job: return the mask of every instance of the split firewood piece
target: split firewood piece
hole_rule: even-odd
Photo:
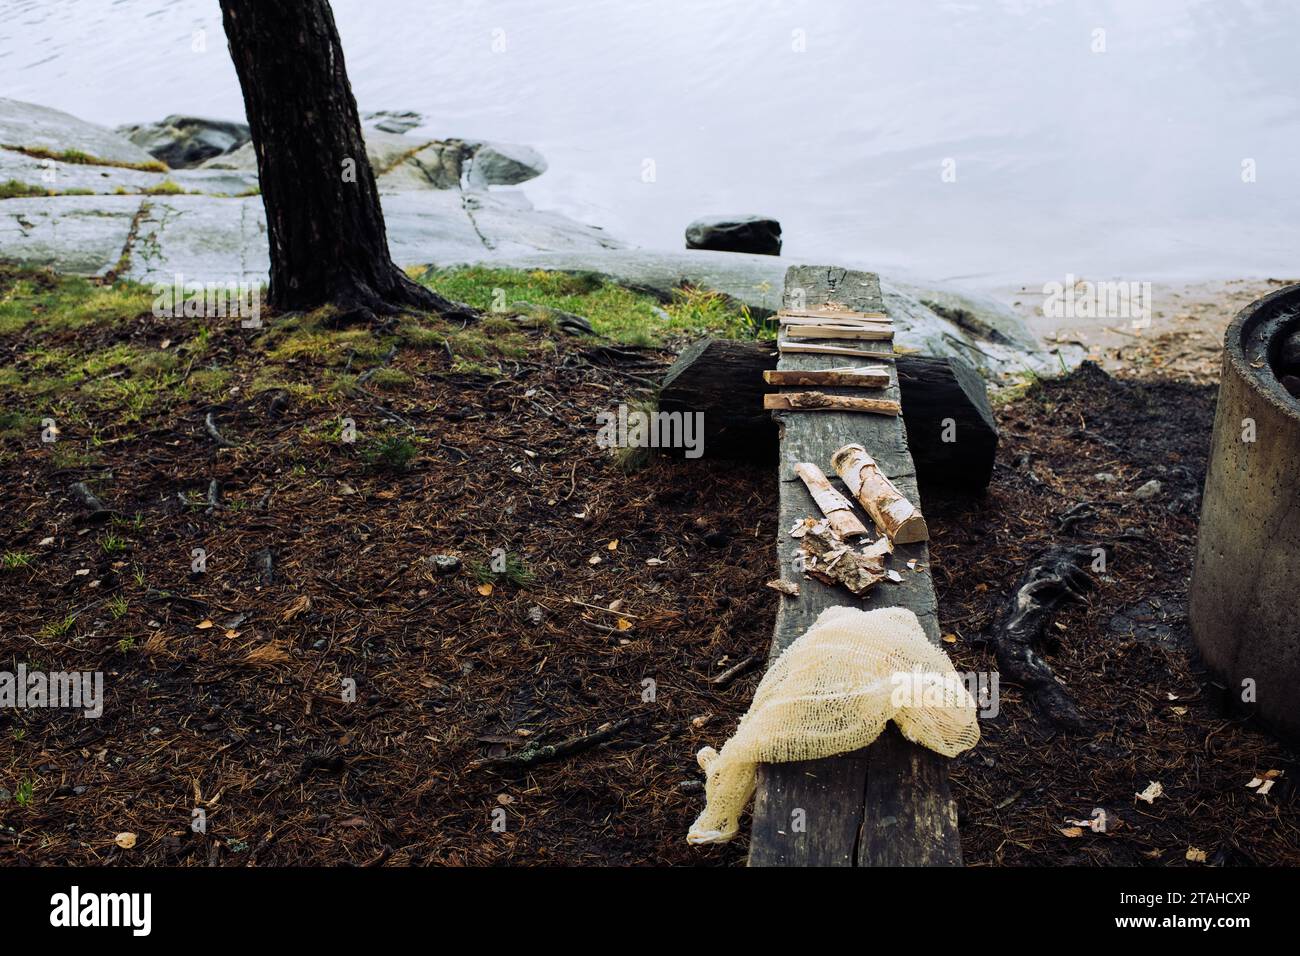
[[[832,464],[850,492],[860,503],[883,533],[893,542],[900,544],[914,543],[928,540],[928,529],[922,514],[890,481],[861,444],[852,443],[841,447],[832,455]]]
[[[806,326],[784,326],[784,332],[787,339],[851,339],[867,341],[892,341],[894,337],[894,330],[888,326],[865,325],[860,326],[822,324]]]
[[[825,475],[817,465],[807,462],[795,464],[793,471],[804,483],[818,507],[822,511],[834,532],[844,539],[859,538],[868,536],[868,530],[855,515],[850,501],[833,488]]]
[[[898,401],[852,396],[828,395],[819,391],[768,394],[764,396],[764,408],[770,410],[827,411],[851,411],[896,416],[902,413]]]
[[[781,338],[777,343],[779,352],[793,354],[821,354],[867,358],[883,361],[894,361],[894,356],[890,353],[884,353],[844,346],[816,343],[794,342]]]
[[[830,316],[824,317],[815,317],[780,313],[778,317],[780,326],[816,326],[820,325],[887,328],[892,326],[892,322],[887,318],[870,318],[848,317],[842,318]]]
[[[889,321],[887,314],[879,311],[861,312],[844,309],[821,308],[817,309],[797,308],[785,308],[778,311],[778,316],[783,317],[839,320],[843,319],[856,320],[882,320]]]
[[[842,368],[821,370],[765,370],[763,374],[766,384],[785,386],[817,386],[821,385],[872,388],[886,388],[890,383],[890,375],[887,367]]]
[[[889,539],[882,537],[864,549],[858,550],[844,542],[832,529],[829,520],[806,518],[792,529],[791,536],[799,539],[802,552],[804,572],[827,585],[841,585],[857,596],[861,596],[888,576],[884,560],[891,550]]]

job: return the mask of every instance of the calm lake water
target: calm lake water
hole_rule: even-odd
[[[830,260],[982,284],[1073,275],[1151,279],[1284,275],[1300,273],[1300,102],[1297,89],[1300,24],[1294,3],[1281,0],[1017,0],[950,2],[839,0],[498,0],[333,0],[353,86],[362,109],[413,109],[426,116],[428,133],[527,142],[546,154],[552,169],[525,188],[538,206],[557,208],[646,246],[680,248],[686,222],[712,212],[758,212],[781,219],[790,258]],[[242,101],[223,37],[217,0],[0,0],[0,95],[47,104],[108,125],[183,112],[242,119]],[[193,51],[195,32],[206,32],[206,51]]]

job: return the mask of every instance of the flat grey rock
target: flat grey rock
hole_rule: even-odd
[[[0,97],[0,146],[42,149],[60,153],[73,149],[95,158],[115,163],[146,164],[155,162],[154,157],[128,140],[105,127],[90,123],[64,112],[37,105]]]
[[[56,196],[44,198],[12,199],[0,202],[0,257],[29,266],[50,267],[73,274],[102,276],[115,268],[126,246],[133,219],[143,200],[141,196]]]

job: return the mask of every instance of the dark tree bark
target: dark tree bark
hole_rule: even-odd
[[[391,261],[375,177],[366,154],[358,112],[346,73],[341,44],[328,0],[220,0],[230,52],[240,81],[259,170],[260,185],[269,231],[271,268],[268,305],[289,312],[333,304],[350,317],[365,318],[412,308],[460,313],[468,310],[415,283]]]

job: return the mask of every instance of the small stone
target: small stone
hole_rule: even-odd
[[[460,568],[461,564],[460,558],[456,555],[443,553],[435,555],[428,559],[436,571],[441,574],[453,573]]]
[[[748,253],[779,256],[782,248],[781,225],[774,219],[760,216],[743,215],[701,218],[691,223],[686,230],[686,248]]]
[[[1145,483],[1132,493],[1135,499],[1142,500],[1149,500],[1158,496],[1163,491],[1163,484],[1154,478]]]

